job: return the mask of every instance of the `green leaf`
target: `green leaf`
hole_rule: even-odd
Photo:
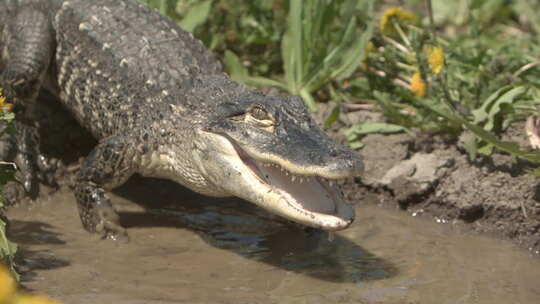
[[[338,104],[336,105],[335,105],[329,116],[326,119],[324,123],[325,128],[327,128],[334,124],[334,123],[338,121],[340,113],[341,106]]]
[[[349,145],[351,148],[351,149],[355,150],[360,149],[364,147],[364,144],[359,140],[355,140],[357,141],[353,141],[349,143]]]
[[[491,144],[486,144],[478,149],[478,153],[486,156],[490,156],[493,152],[493,150],[494,146]]]
[[[245,83],[248,78],[248,72],[246,68],[242,64],[239,58],[236,54],[231,51],[227,50],[224,57],[224,64],[228,72],[233,80],[238,82]]]
[[[315,91],[326,82],[334,78],[341,80],[350,76],[356,69],[365,56],[365,49],[366,45],[372,37],[374,26],[374,21],[370,22],[366,30],[361,34],[360,39],[358,37],[359,33],[357,29],[357,21],[355,16],[350,16],[348,23],[340,34],[341,38],[338,44],[329,51],[326,55],[310,72],[306,79],[305,85],[309,91]],[[373,5],[373,1],[369,1],[368,11],[372,11]]]
[[[15,114],[12,112],[3,112],[0,116],[0,120],[11,121],[15,119]]]
[[[540,163],[540,152],[536,151],[531,152],[521,150],[518,144],[514,142],[505,142],[498,140],[496,136],[492,133],[486,130],[481,126],[469,121],[458,112],[455,109],[447,100],[441,99],[445,104],[449,108],[445,116],[452,120],[461,124],[481,139],[488,143],[492,145],[496,148],[514,155],[528,160],[535,163]]]
[[[303,89],[299,92],[300,94],[298,95],[300,95],[306,104],[307,107],[310,112],[316,112],[317,110],[317,105],[315,100],[311,94],[305,89]]]
[[[212,0],[204,0],[194,4],[190,7],[188,12],[185,12],[184,17],[179,23],[179,25],[188,31],[193,32],[196,27],[206,21],[209,15],[211,8],[212,4]]]
[[[472,111],[474,118],[473,123],[478,124],[486,121],[486,124],[484,125],[484,129],[490,131],[492,130],[496,122],[496,117],[500,112],[503,104],[511,104],[521,95],[526,92],[526,88],[521,86],[512,88],[510,88],[509,86],[501,88],[487,98],[483,103],[481,107],[477,109]]]
[[[8,182],[16,180],[15,179],[16,167],[15,163],[7,162],[0,162],[0,188]]]
[[[382,133],[387,134],[394,133],[398,133],[406,131],[405,127],[393,124],[388,123],[376,122],[364,122],[366,123],[356,124],[344,132],[345,136],[351,141],[359,136],[368,134],[373,133]]]
[[[364,30],[359,39],[358,43],[353,44],[353,46],[347,52],[343,59],[341,66],[334,71],[333,76],[340,80],[350,77],[354,71],[358,70],[358,65],[365,59],[366,55],[366,46],[373,36],[375,25],[375,21],[368,22],[368,27]],[[373,2],[375,1],[370,1],[370,7],[373,7]],[[372,8],[368,11],[373,12]]]
[[[271,79],[263,77],[253,77],[251,76],[246,79],[246,84],[252,85],[255,86],[270,86],[277,87],[284,90],[287,90],[287,86],[284,84],[278,81]]]
[[[304,1],[289,1],[290,8],[287,20],[287,30],[282,41],[282,53],[287,85],[292,94],[299,94],[302,82],[302,73],[303,69],[302,54],[303,45],[302,34],[302,12]]]
[[[536,151],[532,152],[526,151],[521,150],[518,144],[513,142],[506,142],[500,141],[490,132],[485,130],[481,127],[470,122],[460,117],[461,122],[470,130],[483,140],[499,149],[510,153],[536,163],[540,163],[540,152]]]
[[[462,134],[461,139],[462,139],[463,147],[469,156],[470,159],[474,161],[476,158],[478,151],[477,137],[471,132],[467,131]]]
[[[6,234],[6,225],[0,218],[0,261],[9,266],[13,274],[17,274],[16,273],[13,267],[14,265],[14,260],[15,254],[17,250],[17,245],[7,239]]]
[[[228,72],[233,80],[243,83],[247,85],[258,86],[271,86],[286,90],[288,88],[280,82],[268,78],[262,77],[253,77],[249,76],[247,69],[243,65],[238,57],[232,51],[226,50],[224,58],[224,64]]]

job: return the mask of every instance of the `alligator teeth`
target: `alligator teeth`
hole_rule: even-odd
[[[332,187],[333,187],[334,183],[332,180],[329,180],[329,186]]]
[[[329,242],[333,242],[335,239],[335,232],[329,231],[328,234],[328,240]]]
[[[296,178],[295,174],[294,176],[293,174],[291,178],[293,182],[294,182]]]

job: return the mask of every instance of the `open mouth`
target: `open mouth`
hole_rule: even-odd
[[[279,164],[257,160],[235,144],[235,149],[243,164],[250,170],[242,170],[252,179],[256,179],[259,188],[267,203],[258,205],[291,220],[313,227],[334,231],[345,229],[353,222],[355,213],[353,207],[346,203],[335,179],[329,179],[313,173],[299,174],[294,174]]]

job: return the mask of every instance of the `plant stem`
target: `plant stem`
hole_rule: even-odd
[[[433,13],[433,9],[431,0],[426,0],[425,3],[426,3],[426,7],[427,9],[430,22],[430,30],[432,37],[432,38],[435,42],[437,39],[437,35],[436,35],[434,18]]]
[[[394,22],[392,24],[399,34],[401,38],[409,48],[411,47],[411,43],[409,39],[399,24],[400,23]]]

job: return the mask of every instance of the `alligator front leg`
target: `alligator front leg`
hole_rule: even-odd
[[[129,140],[125,137],[118,136],[110,138],[98,145],[84,161],[77,176],[75,188],[75,195],[77,200],[80,218],[85,229],[90,232],[98,233],[104,238],[127,240],[127,234],[124,228],[120,224],[118,215],[105,192],[105,189],[110,189],[122,184],[135,172],[134,161],[136,152]]]
[[[14,110],[17,115],[17,134],[14,139],[17,150],[15,161],[21,169],[20,179],[24,186],[25,190],[33,196],[37,194],[37,180],[36,175],[37,163],[41,158],[39,148],[38,127],[34,110],[36,98],[41,87],[41,83],[51,61],[53,50],[54,40],[52,28],[46,12],[37,2],[21,8],[6,26],[1,34],[0,41],[2,57],[0,61],[0,87],[7,101],[15,105]]]

